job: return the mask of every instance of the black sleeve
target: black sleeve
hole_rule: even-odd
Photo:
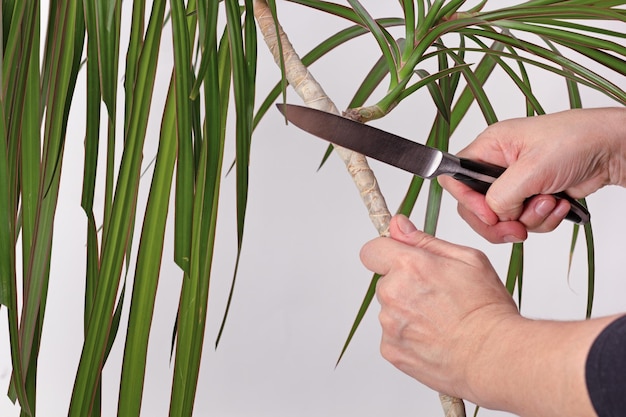
[[[626,416],[626,315],[613,322],[602,331],[592,345],[586,361],[586,384],[593,405],[599,417],[611,417]]]

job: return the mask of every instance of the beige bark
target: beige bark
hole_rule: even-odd
[[[305,105],[314,108],[336,114],[340,114],[340,112],[308,70],[302,63],[293,46],[279,24],[278,31],[270,10],[265,0],[254,0],[254,11],[258,26],[276,62],[280,65],[280,50],[278,40],[280,38],[286,77],[289,83],[303,100]],[[355,184],[368,211],[370,218],[380,236],[387,236],[391,216],[374,174],[363,155],[335,145],[335,151],[344,162]],[[462,400],[443,394],[439,394],[445,417],[465,417],[465,408]]]

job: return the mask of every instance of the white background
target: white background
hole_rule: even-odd
[[[376,235],[356,191],[340,160],[333,156],[321,171],[315,172],[327,144],[285,124],[277,112],[271,111],[256,130],[252,149],[250,195],[241,266],[231,314],[219,349],[213,349],[233,271],[236,250],[234,174],[224,179],[203,361],[195,409],[195,416],[305,417],[320,416],[442,416],[437,394],[396,370],[378,355],[380,333],[376,303],[370,309],[340,365],[334,366],[371,277],[357,259],[361,245]],[[84,72],[80,75],[68,136],[56,229],[48,305],[39,364],[38,411],[41,416],[66,415],[82,343],[82,316],[85,238],[85,217],[80,205],[84,125]],[[531,318],[584,319],[586,294],[586,265],[583,239],[576,251],[572,273],[567,274],[571,225],[564,224],[551,234],[532,235],[526,244],[525,283],[522,312]],[[623,269],[626,193],[612,186],[588,198],[596,240],[597,281],[594,316],[624,311],[626,286]],[[169,352],[181,275],[172,262],[171,244],[166,249],[150,343],[143,409],[143,416],[167,416],[171,376]],[[339,108],[345,108],[359,84],[379,54],[375,42],[370,36],[338,49],[311,68],[313,73]],[[301,55],[346,24],[343,20],[280,1],[278,5],[281,21]],[[445,194],[438,232],[439,237],[486,251],[500,276],[506,275],[510,245],[491,245],[477,236],[457,216],[455,202]],[[384,119],[373,124],[423,143],[433,117],[435,108],[425,90],[406,101]],[[163,53],[144,163],[147,167],[156,151],[162,106],[171,67],[169,24],[163,36]],[[525,115],[523,98],[500,73],[486,85],[500,119]],[[125,328],[121,329],[103,374],[104,416],[115,415]],[[410,174],[372,162],[391,211],[397,209],[410,180]],[[534,78],[534,88],[549,113],[568,108],[564,81],[546,74]],[[486,125],[474,107],[451,141],[451,152],[456,152],[472,140]],[[259,44],[259,101],[278,79],[279,73],[263,43]],[[10,374],[6,309],[0,311],[0,393],[8,386]],[[398,2],[363,2],[375,17],[401,16]],[[613,105],[605,96],[584,89],[585,106]],[[17,411],[4,396],[0,397],[0,416],[17,416]],[[424,192],[411,219],[422,225],[426,196]],[[234,140],[230,134],[225,166],[229,165],[234,155]],[[151,171],[144,178],[141,201],[144,205]],[[506,414],[482,410],[480,415],[499,416]],[[124,15],[130,17],[130,3],[125,1]],[[290,91],[289,102],[300,103],[296,95]],[[615,82],[626,89],[625,80],[613,77]],[[490,2],[502,6],[516,2]]]

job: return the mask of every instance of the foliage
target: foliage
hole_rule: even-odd
[[[129,16],[123,14],[122,1],[52,0],[46,17],[38,1],[2,0],[2,99],[0,103],[0,305],[8,310],[13,377],[9,395],[19,401],[24,415],[36,415],[37,363],[48,290],[54,225],[70,110],[79,73],[86,72],[87,103],[82,204],[86,216],[85,339],[68,414],[75,416],[100,415],[100,376],[119,326],[127,326],[118,411],[124,417],[140,414],[148,339],[152,321],[161,260],[171,191],[175,180],[175,260],[184,276],[173,349],[174,379],[169,414],[179,416],[192,414],[205,327],[225,143],[233,139],[236,145],[237,220],[239,252],[243,241],[249,177],[250,146],[254,127],[283,91],[279,82],[254,113],[257,40],[252,1],[136,0]],[[426,86],[438,111],[427,143],[443,148],[473,102],[478,105],[487,124],[496,122],[496,114],[483,85],[496,67],[505,71],[526,99],[528,116],[545,112],[534,93],[527,69],[532,66],[559,75],[568,83],[572,108],[581,106],[578,85],[598,90],[623,106],[626,93],[608,79],[578,63],[572,53],[588,57],[610,72],[625,75],[625,31],[604,30],[601,21],[626,22],[625,1],[557,0],[531,0],[501,9],[487,9],[487,0],[464,10],[465,0],[400,0],[402,16],[375,20],[358,0],[348,0],[349,6],[314,0],[291,0],[303,6],[302,15],[313,14],[309,7],[345,19],[347,28],[330,37],[301,59],[308,66],[331,50],[359,36],[374,36],[382,57],[355,93],[350,113],[364,121],[383,116],[417,90]],[[158,110],[151,107],[165,26],[172,24],[174,60],[167,102],[163,110],[161,135],[145,213],[136,212],[148,116]],[[431,234],[435,232],[442,189],[433,181],[430,190],[426,225]],[[521,285],[523,248],[515,246],[507,286]],[[424,183],[416,177],[399,212],[410,212]],[[135,264],[131,296],[125,295],[126,281],[124,269]],[[227,115],[236,115],[236,137],[225,137]],[[593,276],[593,245],[588,246],[590,269],[589,313],[591,309]],[[387,81],[386,93],[366,106],[377,86]],[[372,284],[355,323],[353,334],[374,292]],[[119,323],[122,303],[130,304],[129,323]],[[93,203],[98,199],[104,200],[104,212],[97,218]],[[122,39],[121,26],[130,20],[130,38]],[[403,28],[403,39],[395,39],[388,28]],[[132,234],[136,221],[143,224],[139,237]],[[121,98],[117,87],[120,77],[125,81]],[[103,175],[104,192],[95,186]],[[584,231],[589,243],[592,237],[590,226]],[[466,58],[481,56],[476,66]],[[136,258],[131,257],[133,245],[139,248]],[[43,41],[40,27],[46,27]]]

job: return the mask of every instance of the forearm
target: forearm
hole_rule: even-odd
[[[585,365],[589,349],[600,332],[617,317],[610,317],[578,322],[533,321],[518,316],[501,322],[491,331],[482,348],[477,351],[477,356],[467,377],[468,383],[467,398],[487,408],[506,410],[522,416],[590,416],[595,415],[587,390],[585,378]]]

